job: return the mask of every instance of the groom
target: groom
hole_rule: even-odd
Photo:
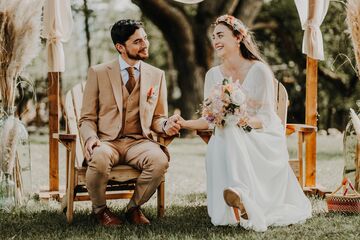
[[[160,183],[162,178],[168,167],[169,155],[166,148],[154,141],[151,131],[158,133],[165,133],[170,136],[178,133],[180,126],[176,123],[178,116],[167,117],[167,93],[165,76],[163,71],[142,61],[148,58],[148,52],[149,42],[145,31],[141,22],[128,19],[116,22],[111,29],[111,37],[119,56],[111,62],[100,64],[89,68],[87,84],[84,91],[83,104],[79,124],[81,136],[85,143],[85,155],[88,165],[86,176],[86,185],[92,202],[93,210],[100,225],[109,226],[122,224],[121,220],[107,208],[105,196],[106,188],[111,168],[119,164],[127,164],[141,171],[133,196],[126,208],[126,219],[132,224],[150,224],[149,220],[142,213],[140,207],[153,195]]]

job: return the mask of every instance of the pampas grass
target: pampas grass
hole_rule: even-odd
[[[39,52],[40,48],[40,25],[42,5],[43,0],[1,0],[0,3],[0,88],[3,101],[3,105],[5,109],[13,109],[15,102],[16,81],[23,70]]]
[[[350,114],[353,125],[357,136],[358,141],[360,142],[360,120],[356,113],[355,112],[351,107],[350,109]]]
[[[18,138],[20,128],[18,126],[18,121],[14,116],[10,116],[5,120],[3,131],[1,135],[0,156],[4,156],[2,157],[1,166],[1,170],[5,173],[12,175],[16,157],[16,148],[13,146],[16,146]]]
[[[5,121],[2,127],[0,139],[0,160],[1,170],[6,174],[12,175],[15,163],[16,155],[16,149],[21,129],[21,124],[19,120],[14,117],[15,102],[17,81],[22,71],[32,60],[38,53],[40,49],[40,25],[42,6],[43,0],[0,0],[0,91],[4,113]]]
[[[348,26],[348,30],[351,38],[354,49],[354,51],[356,62],[358,75],[359,77],[360,71],[360,0],[348,0],[346,6],[346,11],[347,15],[346,22]]]

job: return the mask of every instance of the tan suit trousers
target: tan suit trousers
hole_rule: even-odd
[[[113,167],[119,164],[127,164],[141,171],[141,174],[137,180],[134,194],[131,200],[137,207],[148,201],[155,192],[161,181],[169,165],[168,162],[168,158],[158,144],[144,138],[140,139],[127,137],[109,141],[101,142],[101,146],[95,147],[91,160],[88,162],[88,166],[86,174],[86,184],[92,203],[94,212],[97,213],[106,207],[106,200],[105,195],[107,183],[109,179],[110,172]]]

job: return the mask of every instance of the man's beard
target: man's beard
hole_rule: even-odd
[[[148,55],[144,57],[140,56],[139,53],[135,54],[130,53],[126,48],[126,52],[129,59],[136,60],[144,60],[148,58]],[[140,51],[138,52],[140,52],[144,50],[144,49]]]

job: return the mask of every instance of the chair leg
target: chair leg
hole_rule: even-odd
[[[162,181],[159,186],[157,190],[157,212],[158,218],[160,218],[164,217],[165,211],[165,181]]]
[[[70,147],[71,151],[70,158],[70,162],[68,165],[69,167],[68,172],[69,174],[67,180],[68,184],[67,185],[67,213],[66,211],[67,221],[68,223],[72,223],[73,219],[74,203],[74,198],[75,178],[75,151],[76,143],[74,142],[72,142]]]
[[[303,167],[303,151],[304,133],[302,132],[298,132],[298,152],[299,170],[299,176],[298,180],[301,187],[304,188],[304,184]]]
[[[356,155],[355,159],[356,161],[355,160],[356,165],[355,180],[355,189],[358,191],[360,191],[360,140],[358,140],[357,145]]]

